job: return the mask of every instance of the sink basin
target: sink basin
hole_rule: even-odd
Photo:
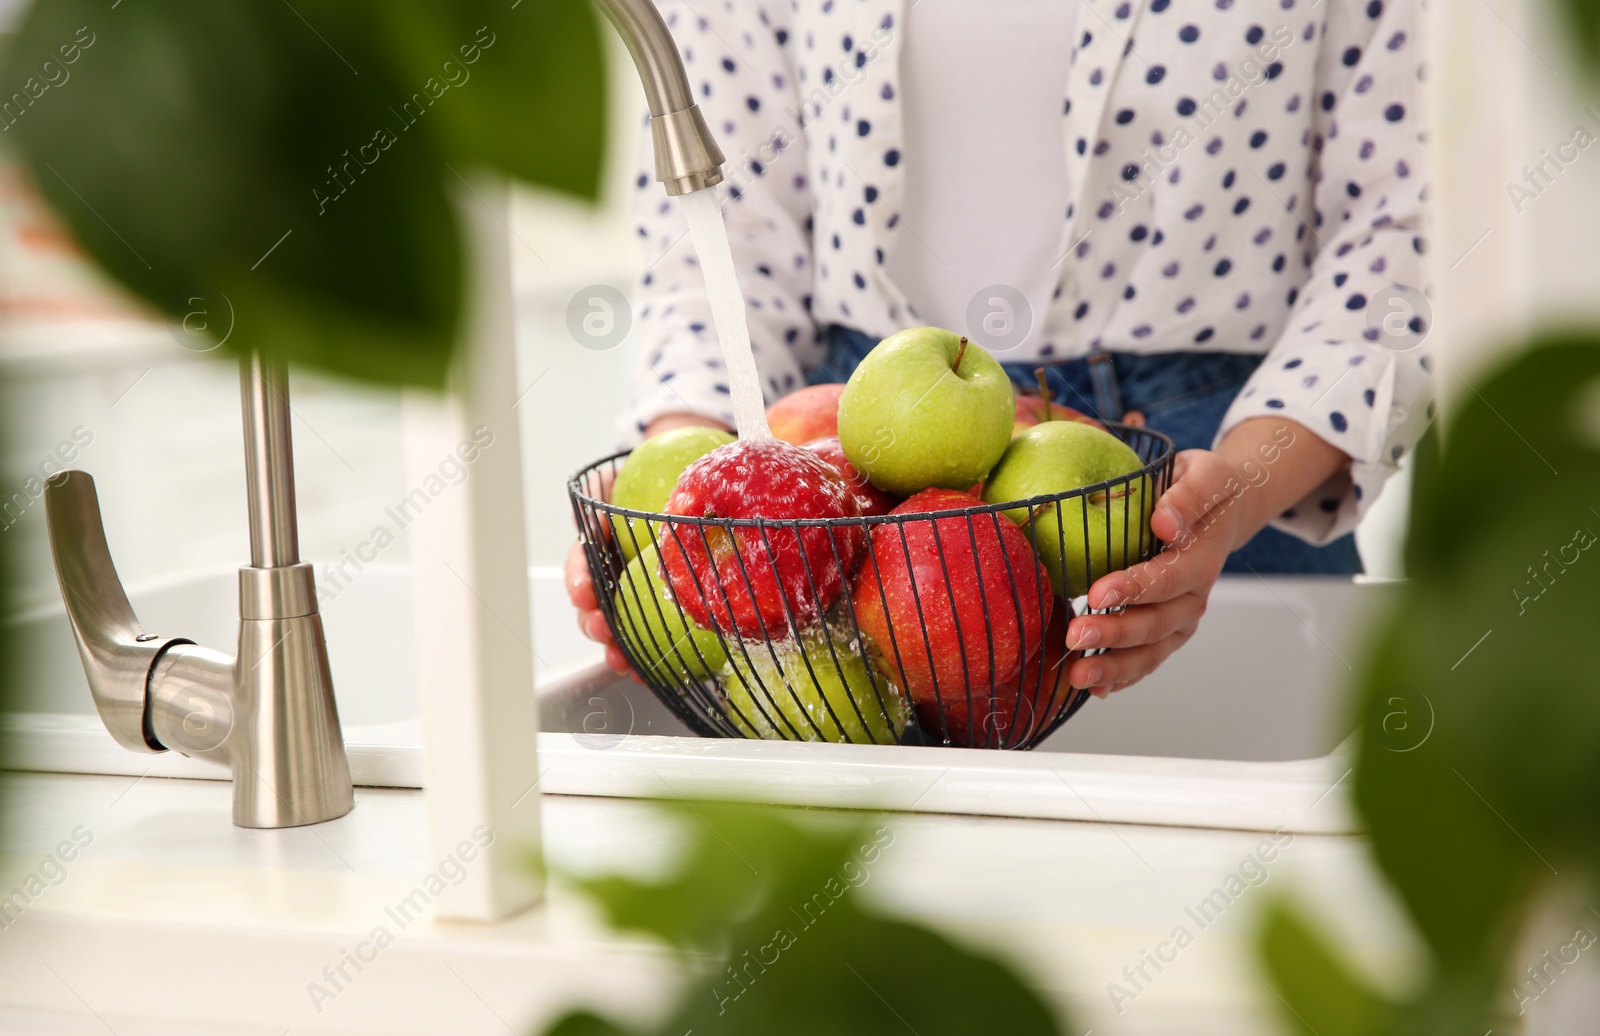
[[[1343,698],[1359,654],[1362,619],[1378,611],[1395,584],[1332,577],[1223,578],[1198,635],[1150,679],[1105,701],[1094,700],[1033,752],[746,741],[697,738],[642,686],[606,671],[593,646],[579,636],[555,569],[534,569],[530,574],[541,721],[541,789],[548,793],[635,796],[732,796],[788,804],[1273,830],[1337,832],[1351,829],[1345,794],[1347,721]],[[407,569],[372,566],[323,605],[338,704],[355,782],[368,786],[421,787],[424,769],[416,687],[409,646],[413,637]],[[140,756],[117,747],[95,716],[65,616],[58,606],[17,615],[26,679],[3,726],[12,767],[31,770],[226,779],[226,772],[174,753]],[[199,573],[129,589],[133,604],[150,630],[177,632],[203,643],[232,643],[237,594],[234,570]]]

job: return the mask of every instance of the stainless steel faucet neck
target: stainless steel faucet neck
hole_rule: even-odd
[[[657,116],[691,107],[695,103],[674,42],[655,4],[649,0],[599,0],[600,6],[620,35],[639,72],[651,114]]]
[[[663,182],[669,195],[682,195],[722,183],[723,156],[693,98],[691,88],[675,43],[652,0],[596,0],[616,28],[634,61],[643,85],[649,111],[657,179]]]
[[[251,566],[258,568],[273,568],[296,564],[299,560],[287,368],[283,361],[252,354],[241,358],[241,392],[244,415],[244,432]]]

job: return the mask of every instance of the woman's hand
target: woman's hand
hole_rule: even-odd
[[[1234,427],[1216,450],[1187,450],[1176,456],[1172,484],[1158,501],[1151,522],[1152,532],[1166,545],[1155,558],[1096,580],[1087,595],[1091,609],[1126,607],[1121,613],[1079,616],[1069,623],[1067,642],[1072,650],[1106,648],[1106,653],[1075,660],[1069,671],[1070,686],[1086,688],[1101,697],[1142,680],[1193,636],[1206,609],[1208,598],[1228,556],[1273,519],[1337,474],[1350,458],[1295,422],[1253,417]]]
[[[577,612],[577,623],[585,636],[605,646],[606,664],[617,673],[628,673],[632,671],[625,657],[615,641],[597,600],[582,543],[573,543],[564,567],[564,581],[570,600]]]
[[[606,664],[616,672],[638,676],[630,667],[624,654],[617,645],[597,599],[582,543],[577,541],[570,550],[564,567],[564,581],[570,601],[577,612],[577,623],[585,636],[605,646]],[[694,426],[727,427],[719,422],[690,413],[674,413],[659,417],[645,430],[644,439],[675,428]],[[607,477],[599,490],[602,498],[609,499],[611,478]]]
[[[1121,614],[1085,615],[1070,621],[1067,643],[1070,649],[1111,648],[1107,653],[1076,660],[1069,671],[1070,686],[1087,688],[1100,697],[1143,679],[1193,636],[1205,611],[1210,592],[1226,560],[1240,540],[1240,514],[1228,492],[1229,480],[1244,486],[1243,479],[1221,455],[1205,450],[1188,450],[1176,456],[1173,484],[1159,501],[1151,521],[1152,532],[1167,545],[1154,559],[1098,579],[1090,589],[1089,603],[1092,608],[1128,607]]]

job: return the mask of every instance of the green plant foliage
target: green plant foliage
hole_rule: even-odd
[[[1565,11],[1571,31],[1570,36],[1572,44],[1578,49],[1580,55],[1589,67],[1591,74],[1600,66],[1600,0],[1559,0]]]
[[[1421,477],[1410,532],[1414,584],[1367,667],[1356,793],[1380,862],[1398,886],[1442,970],[1441,986],[1453,991],[1435,1010],[1453,1013],[1486,1005],[1532,888],[1568,862],[1598,858],[1600,823],[1592,804],[1600,781],[1600,701],[1593,692],[1600,665],[1600,549],[1600,452],[1580,434],[1580,393],[1600,377],[1600,339],[1577,335],[1546,338],[1471,396],[1447,435],[1448,452]],[[1432,693],[1433,735],[1416,751],[1398,751],[1382,727],[1396,697],[1415,709],[1420,692]]]
[[[1407,558],[1412,579],[1362,666],[1355,793],[1378,863],[1396,889],[1432,954],[1433,977],[1404,1014],[1374,1021],[1370,1032],[1481,1032],[1492,1024],[1492,1007],[1509,967],[1505,955],[1519,932],[1531,895],[1565,865],[1577,872],[1600,863],[1600,815],[1593,806],[1600,780],[1600,698],[1595,692],[1600,653],[1600,449],[1579,413],[1600,384],[1600,336],[1576,333],[1549,335],[1467,395],[1440,448],[1432,442],[1418,454]],[[1273,969],[1284,980],[1299,965],[1279,920],[1266,936]],[[1293,1006],[1319,1031],[1335,1022],[1302,986]]]
[[[441,120],[435,127],[444,139],[447,152],[494,167],[525,181],[593,199],[597,187],[604,138],[605,84],[596,13],[585,0],[548,0],[510,5],[501,0],[372,0],[374,13],[414,90],[425,94],[428,79],[446,86],[452,103],[435,108]]]
[[[204,307],[230,350],[259,350],[372,382],[442,385],[461,319],[464,272],[452,197],[465,192],[461,177],[486,164],[558,188],[593,195],[600,152],[601,55],[594,15],[582,0],[541,0],[508,9],[483,1],[450,3],[306,0],[294,5],[225,0],[195,4],[156,0],[112,6],[87,0],[35,3],[6,55],[4,78],[23,157],[38,187],[83,247],[117,281],[172,318]]]
[[[604,1019],[586,1012],[579,1012],[565,1017],[546,1034],[546,1036],[627,1036],[626,1031],[617,1027]]]
[[[1263,921],[1262,947],[1274,975],[1274,988],[1292,1008],[1285,1011],[1282,1018],[1289,1030],[1308,1036],[1360,1036],[1387,1031],[1394,1007],[1367,989],[1362,978],[1353,974],[1324,944],[1306,920],[1286,904],[1279,902],[1269,905]],[[1316,1018],[1314,1029],[1306,1017]]]
[[[698,963],[676,1010],[654,1033],[664,1036],[761,1033],[765,1036],[869,1036],[907,1028],[924,1036],[1005,1033],[1009,1036],[1044,1036],[1062,1031],[1040,998],[1001,961],[964,948],[920,925],[877,916],[856,903],[855,889],[867,884],[892,833],[857,822],[823,829],[796,825],[774,808],[681,802],[662,805],[684,824],[692,843],[676,874],[654,884],[617,877],[576,880],[616,927],[656,935]],[[546,1036],[606,1036],[623,1031],[587,1012],[567,1016],[546,1032]]]

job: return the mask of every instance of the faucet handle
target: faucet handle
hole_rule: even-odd
[[[45,500],[49,538],[62,595],[96,707],[113,739],[131,751],[151,753],[165,751],[150,727],[148,692],[150,673],[159,656],[171,645],[193,643],[187,639],[147,633],[140,625],[117,574],[107,545],[94,479],[85,471],[70,469],[56,473],[47,480]]]

